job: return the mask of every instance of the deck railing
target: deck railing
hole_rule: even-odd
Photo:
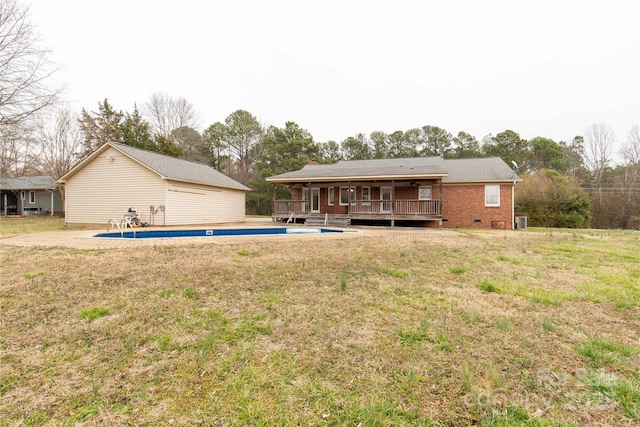
[[[440,215],[441,211],[440,200],[370,200],[366,201],[360,200],[353,200],[349,208],[349,212],[353,214],[390,215]],[[274,202],[272,213],[278,215],[296,213],[309,213],[309,201],[300,201],[280,200]]]
[[[279,200],[275,202],[274,200],[272,214],[281,214],[302,213],[306,213],[310,211],[308,207],[309,203],[308,201]]]
[[[439,200],[395,200],[393,203],[393,213],[401,215],[440,215],[440,204]]]
[[[350,213],[357,214],[383,214],[406,215],[440,215],[440,204],[438,200],[377,200],[367,201],[357,200],[352,202],[350,209]]]

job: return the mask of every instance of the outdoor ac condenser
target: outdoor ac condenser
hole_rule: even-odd
[[[527,228],[527,217],[525,216],[516,216],[515,219],[515,228],[519,230],[526,230]]]

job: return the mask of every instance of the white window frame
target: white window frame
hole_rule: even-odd
[[[29,204],[35,204],[36,202],[36,196],[35,191],[31,190],[30,192],[29,190]]]
[[[432,186],[430,185],[426,186],[420,186],[418,191],[419,193],[419,200],[432,200]],[[423,191],[425,191],[428,190],[428,197],[424,197],[427,196],[423,194]]]
[[[320,211],[320,206],[321,202],[320,197],[320,188],[318,187],[311,187],[310,190],[310,212],[313,213],[319,213]]]
[[[380,189],[380,213],[391,213],[393,210],[392,202],[393,198],[393,186],[381,186]],[[389,199],[385,199],[383,195],[388,194]]]
[[[485,207],[500,207],[500,184],[485,184]]]
[[[327,202],[328,206],[334,206],[335,198],[335,191],[334,187],[329,187],[328,190],[328,196]]]
[[[342,206],[348,206],[350,201],[353,205],[355,194],[355,188],[353,187],[340,187],[340,196],[339,205]],[[347,201],[343,203],[343,191],[347,191]]]
[[[364,206],[368,206],[370,205],[371,195],[371,190],[369,186],[363,186],[361,189],[361,193],[362,197],[361,198],[364,203],[363,204]]]

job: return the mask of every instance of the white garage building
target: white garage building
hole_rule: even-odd
[[[119,219],[131,208],[138,211],[143,222],[158,226],[245,222],[245,195],[249,188],[208,166],[183,160],[117,143],[106,143],[58,180],[61,190],[65,192],[65,216],[67,224],[97,224],[106,225],[110,219]]]

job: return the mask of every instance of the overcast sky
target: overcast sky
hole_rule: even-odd
[[[21,0],[31,7],[31,21],[41,35],[42,45],[52,50],[52,58],[62,68],[56,77],[69,85],[65,96],[74,109],[97,110],[98,102],[107,98],[114,108],[129,112],[158,92],[187,99],[199,113],[200,131],[238,109],[248,110],[264,124],[282,127],[291,120],[311,133],[316,141],[339,141],[359,133],[403,131],[426,125],[440,126],[454,135],[463,130],[479,138],[511,129],[527,139],[539,136],[567,142],[598,122],[612,127],[619,142],[625,141],[632,126],[640,124],[640,32],[635,1],[440,1],[288,1],[112,0],[99,2],[83,0]]]

